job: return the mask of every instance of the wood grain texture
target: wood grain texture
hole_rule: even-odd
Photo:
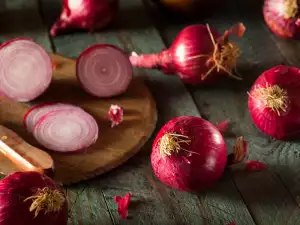
[[[155,128],[157,119],[156,105],[154,99],[149,91],[138,78],[134,79],[128,89],[123,95],[108,99],[101,99],[93,97],[85,92],[78,83],[75,73],[75,60],[67,58],[57,55],[51,54],[52,61],[56,64],[52,82],[48,90],[38,99],[34,103],[60,102],[67,103],[79,106],[95,118],[99,127],[99,137],[97,142],[84,151],[76,153],[64,154],[49,151],[55,165],[54,180],[63,184],[70,184],[91,178],[106,172],[122,164],[139,151],[152,134]],[[18,130],[22,129],[22,119],[27,111],[28,107],[16,102],[5,101],[0,107],[1,115],[0,120],[1,124],[8,124],[13,120],[18,122],[13,125],[18,126]],[[124,121],[118,126],[112,128],[109,120],[105,119],[108,115],[109,108],[112,104],[116,104],[124,108]],[[0,169],[7,171],[6,164],[1,164]],[[4,111],[12,108],[16,110],[7,112]],[[42,149],[44,147],[38,146]]]
[[[291,42],[286,40],[278,42],[275,37],[270,34],[263,21],[261,11],[263,1],[241,1],[231,0],[222,10],[211,17],[190,21],[180,22],[175,18],[167,18],[162,15],[161,21],[166,21],[165,24],[158,21],[162,37],[169,46],[176,35],[185,25],[192,23],[208,23],[219,31],[223,31],[233,24],[239,22],[245,23],[247,30],[245,36],[239,41],[243,54],[238,68],[244,79],[241,83],[231,79],[216,84],[212,87],[203,88],[191,87],[189,88],[198,106],[203,117],[213,122],[230,119],[231,123],[230,135],[227,136],[228,149],[232,148],[234,140],[237,136],[244,135],[249,142],[249,158],[267,163],[270,169],[262,173],[247,174],[233,171],[232,174],[235,184],[238,188],[255,222],[262,225],[273,224],[295,224],[299,223],[299,209],[296,202],[299,198],[299,156],[298,152],[299,144],[295,143],[276,141],[269,138],[259,132],[254,126],[249,115],[247,107],[247,92],[254,81],[263,71],[275,65],[290,62],[296,63],[296,58],[291,55],[299,47]],[[289,56],[289,58],[285,58],[281,55]],[[278,51],[277,46],[282,50]]]

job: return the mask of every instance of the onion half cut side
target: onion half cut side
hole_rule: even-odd
[[[127,55],[120,49],[112,45],[99,44],[91,47],[87,49],[81,54],[77,60],[76,70],[77,78],[84,89],[88,93],[97,97],[103,98],[116,96],[124,93],[127,89],[132,79],[133,75],[133,71],[132,66]]]
[[[0,91],[7,97],[13,100],[21,102],[27,102],[35,99],[45,92],[52,80],[52,63],[50,58],[46,51],[39,45],[30,39],[18,38],[7,42],[0,46]]]
[[[98,126],[96,120],[89,114],[80,108],[76,109],[63,109],[51,112],[43,116],[36,124],[33,130],[33,134],[37,141],[48,150],[51,150],[64,153],[73,152],[87,149],[90,146],[95,143],[98,137]]]
[[[53,111],[64,109],[71,109],[78,108],[79,110],[79,107],[70,104],[60,103],[43,103],[35,106],[28,110],[29,111],[25,114],[23,123],[28,132],[32,133],[34,128],[34,127],[41,117]]]

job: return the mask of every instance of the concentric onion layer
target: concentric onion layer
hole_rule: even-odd
[[[89,114],[80,108],[74,108],[72,109],[63,109],[51,112],[47,114],[40,118],[40,119],[34,127],[33,134],[37,141],[46,148],[50,150],[62,152],[72,152],[86,149],[87,148],[94,143],[95,143],[98,137],[98,127],[97,123],[93,117]]]
[[[33,41],[28,39],[14,39],[2,45],[0,51],[0,91],[9,98],[21,102],[31,101],[41,95],[48,87],[52,79],[52,63],[50,58],[46,51],[43,48]]]
[[[78,107],[69,104],[59,103],[49,103],[47,104],[40,104],[30,109],[24,118],[24,125],[29,132],[33,132],[34,127],[41,117],[53,111],[55,111],[65,109],[73,109]]]
[[[128,57],[123,51],[114,46],[110,45],[94,45],[83,52],[80,56],[77,61],[77,77],[84,89],[89,93],[95,96],[100,97],[110,97],[115,96],[121,94],[126,91],[131,81],[133,74],[132,67]]]

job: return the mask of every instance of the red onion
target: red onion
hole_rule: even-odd
[[[300,38],[300,30],[299,9],[300,5],[297,0],[265,0],[263,11],[264,18],[267,25],[271,31],[280,37],[287,38]]]
[[[68,30],[76,29],[80,29],[87,30],[91,32],[106,27],[112,20],[116,13],[118,9],[119,0],[63,0],[63,8],[60,17],[57,21],[52,27],[50,32],[51,36],[55,36]]]
[[[300,137],[300,102],[299,98],[300,82],[300,70],[294,67],[282,65],[271,68],[259,76],[253,85],[249,93],[248,106],[253,121],[257,128],[266,134],[274,138],[284,140],[298,138]]]
[[[80,83],[85,90],[89,93],[95,96],[100,97],[112,97],[124,93],[127,89],[132,79],[133,75],[133,70],[128,57],[122,50],[117,47],[112,45],[103,44],[99,44],[90,47],[83,52],[77,60],[76,71],[77,69],[77,77]]]
[[[69,104],[59,103],[42,103],[44,104],[39,104],[35,106],[28,110],[29,111],[25,114],[23,122],[24,122],[24,125],[28,131],[32,133],[34,128],[34,127],[41,117],[50,112],[63,109],[72,109],[77,106],[74,106]]]
[[[198,16],[200,11],[201,15],[203,15],[202,14],[209,11],[210,8],[208,7],[212,6],[213,1],[205,0],[152,0],[155,2],[159,4],[160,5],[162,5],[168,9],[169,9],[174,12],[182,14],[186,16],[192,16],[197,13]],[[216,6],[214,3],[214,8],[215,10]]]
[[[8,176],[0,181],[0,225],[67,225],[68,215],[68,203],[64,194],[58,185],[51,179],[46,176],[36,172],[17,172]]]
[[[209,122],[201,118],[192,116],[182,116],[173,119],[166,123],[157,134],[153,144],[151,158],[152,167],[156,176],[164,183],[173,188],[184,191],[201,191],[206,189],[213,185],[222,175],[227,161],[226,144],[221,134],[215,126]]]
[[[33,134],[36,139],[41,145],[50,150],[61,152],[72,152],[86,149],[90,146],[95,143],[98,137],[98,127],[97,123],[94,118],[83,110],[79,108],[63,108],[63,109],[52,111],[46,114],[39,119],[35,126],[33,130]]]
[[[51,82],[52,78],[52,62],[46,51],[39,45],[30,39],[18,38],[9,41],[3,44],[0,48],[0,92],[7,97],[13,100],[23,102],[30,101],[40,96],[47,89]]]
[[[217,77],[213,75],[227,74],[238,79],[233,73],[237,63],[237,59],[240,54],[240,51],[236,44],[229,41],[229,35],[233,34],[241,38],[246,28],[241,24],[236,25],[222,35],[217,32],[208,26],[198,24],[196,25],[191,25],[183,29],[178,35],[170,48],[158,54],[138,55],[134,53],[130,56],[130,60],[133,66],[147,68],[151,68],[158,67],[163,70],[166,74],[177,74],[185,83],[194,84],[199,84],[207,81],[206,77]]]

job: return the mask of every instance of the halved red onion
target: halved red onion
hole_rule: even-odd
[[[63,109],[51,112],[41,117],[35,126],[33,130],[33,134],[36,139],[41,145],[50,150],[61,152],[72,152],[76,151],[83,150],[95,143],[98,137],[98,126],[96,120],[89,114],[83,110],[79,108],[74,108],[72,109]]]
[[[0,91],[7,97],[13,100],[24,102],[30,101],[40,96],[48,87],[52,79],[52,62],[46,51],[39,45],[30,39],[22,38],[11,40],[3,44],[0,48]]]
[[[77,61],[77,77],[83,88],[89,93],[95,96],[100,97],[110,97],[118,95],[124,93],[128,87],[130,83],[133,76],[133,69],[128,57],[122,50],[115,46],[111,45],[102,44],[98,44],[91,47],[85,50],[79,57]]]
[[[24,125],[26,129],[30,132],[33,132],[34,127],[41,117],[53,111],[64,109],[69,109],[78,108],[78,107],[73,105],[62,103],[43,103],[35,106],[30,109],[29,110],[25,115],[24,118]]]

